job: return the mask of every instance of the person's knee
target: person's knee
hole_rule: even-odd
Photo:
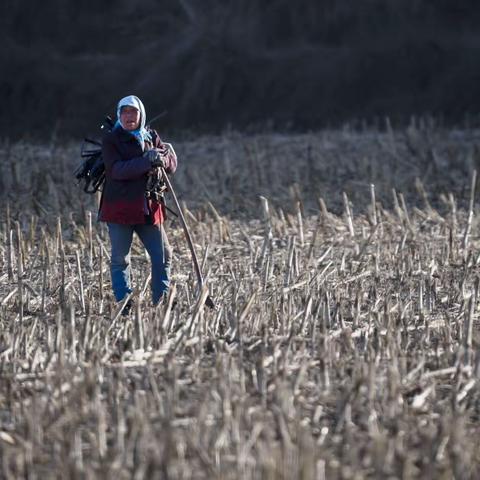
[[[171,263],[172,255],[172,251],[170,246],[167,244],[162,246],[162,248],[149,252],[150,258],[151,258],[152,266],[155,270],[161,270],[165,268],[169,268]]]
[[[123,269],[128,267],[130,263],[130,255],[112,254],[111,259],[111,264],[112,268],[121,268]]]

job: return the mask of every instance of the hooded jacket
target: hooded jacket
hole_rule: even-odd
[[[150,161],[142,155],[148,149],[161,147],[162,143],[156,131],[145,128],[145,111],[141,102],[137,97],[129,96],[119,101],[117,116],[119,117],[121,106],[130,105],[140,110],[141,115],[140,126],[138,130],[131,132],[124,130],[118,120],[111,132],[105,134],[102,143],[102,151],[105,167],[106,179],[99,208],[99,221],[122,224],[161,224],[165,218],[165,209],[164,205],[152,199],[147,199],[145,195],[148,177],[148,173],[152,170]],[[177,157],[170,149],[166,159],[165,171],[170,174],[175,172],[177,165]]]

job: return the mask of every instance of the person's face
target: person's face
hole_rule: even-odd
[[[140,112],[135,107],[131,106],[125,106],[121,108],[120,115],[120,122],[125,130],[131,131],[135,130],[139,127],[140,121]]]

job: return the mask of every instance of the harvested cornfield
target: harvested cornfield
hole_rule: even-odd
[[[480,475],[479,418],[480,413],[478,308],[480,277],[478,224],[474,213],[478,132],[456,131],[413,125],[406,131],[324,132],[316,134],[244,136],[236,134],[177,142],[181,168],[174,179],[217,310],[204,307],[205,291],[198,292],[188,249],[178,222],[172,217],[167,228],[174,251],[174,280],[168,304],[155,308],[150,305],[148,260],[139,242],[134,244],[132,258],[137,308],[125,319],[110,292],[108,239],[104,227],[95,221],[95,201],[73,185],[71,173],[78,159],[77,146],[4,144],[1,151],[0,315],[0,478],[140,478],[251,479],[476,478]]]

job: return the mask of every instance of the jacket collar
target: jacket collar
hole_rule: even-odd
[[[122,129],[115,129],[115,132],[116,134],[120,140],[120,141],[128,143],[135,142],[136,142],[136,138],[132,135],[130,134],[126,131]]]

